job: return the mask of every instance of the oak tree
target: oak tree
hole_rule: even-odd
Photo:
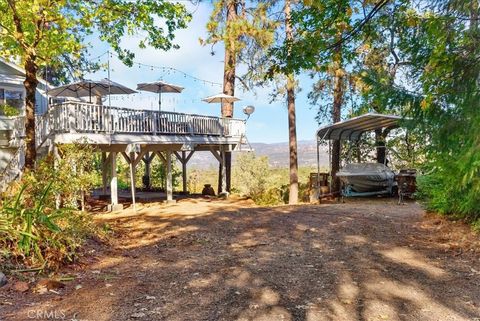
[[[134,53],[121,47],[121,40],[125,36],[144,33],[139,42],[140,47],[150,46],[158,49],[167,50],[177,47],[173,43],[175,29],[185,28],[190,16],[183,5],[164,0],[140,0],[136,1],[116,0],[0,0],[0,57],[18,61],[24,66],[26,77],[24,83],[26,92],[25,103],[26,118],[25,122],[26,136],[26,145],[25,168],[34,169],[36,158],[35,125],[35,94],[38,82],[39,69],[46,65],[54,68],[63,63],[65,56],[72,60],[79,60],[89,48],[87,37],[92,35],[109,44],[123,62],[128,65],[133,63]]]

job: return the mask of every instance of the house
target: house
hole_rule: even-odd
[[[0,182],[7,176],[16,175],[23,162],[23,151],[19,149],[21,142],[21,134],[23,124],[21,120],[25,113],[25,89],[23,83],[25,79],[25,73],[24,69],[13,63],[0,58]],[[37,89],[36,98],[36,114],[42,114],[46,112],[47,108],[47,96],[45,92],[48,85],[46,81],[40,79]]]

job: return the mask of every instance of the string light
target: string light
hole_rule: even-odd
[[[135,61],[133,61],[132,64],[137,65],[140,70],[143,67],[149,68],[152,71],[156,70],[160,70],[168,75],[176,73],[183,75],[184,78],[190,78],[195,82],[199,82],[205,85],[210,84],[212,87],[217,86],[223,87],[222,83],[215,82],[203,79],[196,77],[178,69],[172,67],[151,65]],[[88,61],[97,61],[99,64],[101,61],[101,59],[104,55],[109,54],[110,58],[116,57],[118,60],[119,56],[109,51],[107,51],[102,54],[91,59]]]

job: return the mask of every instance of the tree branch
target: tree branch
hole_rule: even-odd
[[[9,6],[12,11],[14,26],[15,24],[16,33],[14,33],[14,38],[18,41],[25,51],[29,51],[29,48],[25,41],[21,19],[17,12],[16,5],[14,0],[7,0],[7,2]]]

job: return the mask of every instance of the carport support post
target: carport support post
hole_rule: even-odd
[[[172,173],[172,151],[167,149],[166,154],[166,183],[167,203],[175,202],[173,200],[173,194]]]

